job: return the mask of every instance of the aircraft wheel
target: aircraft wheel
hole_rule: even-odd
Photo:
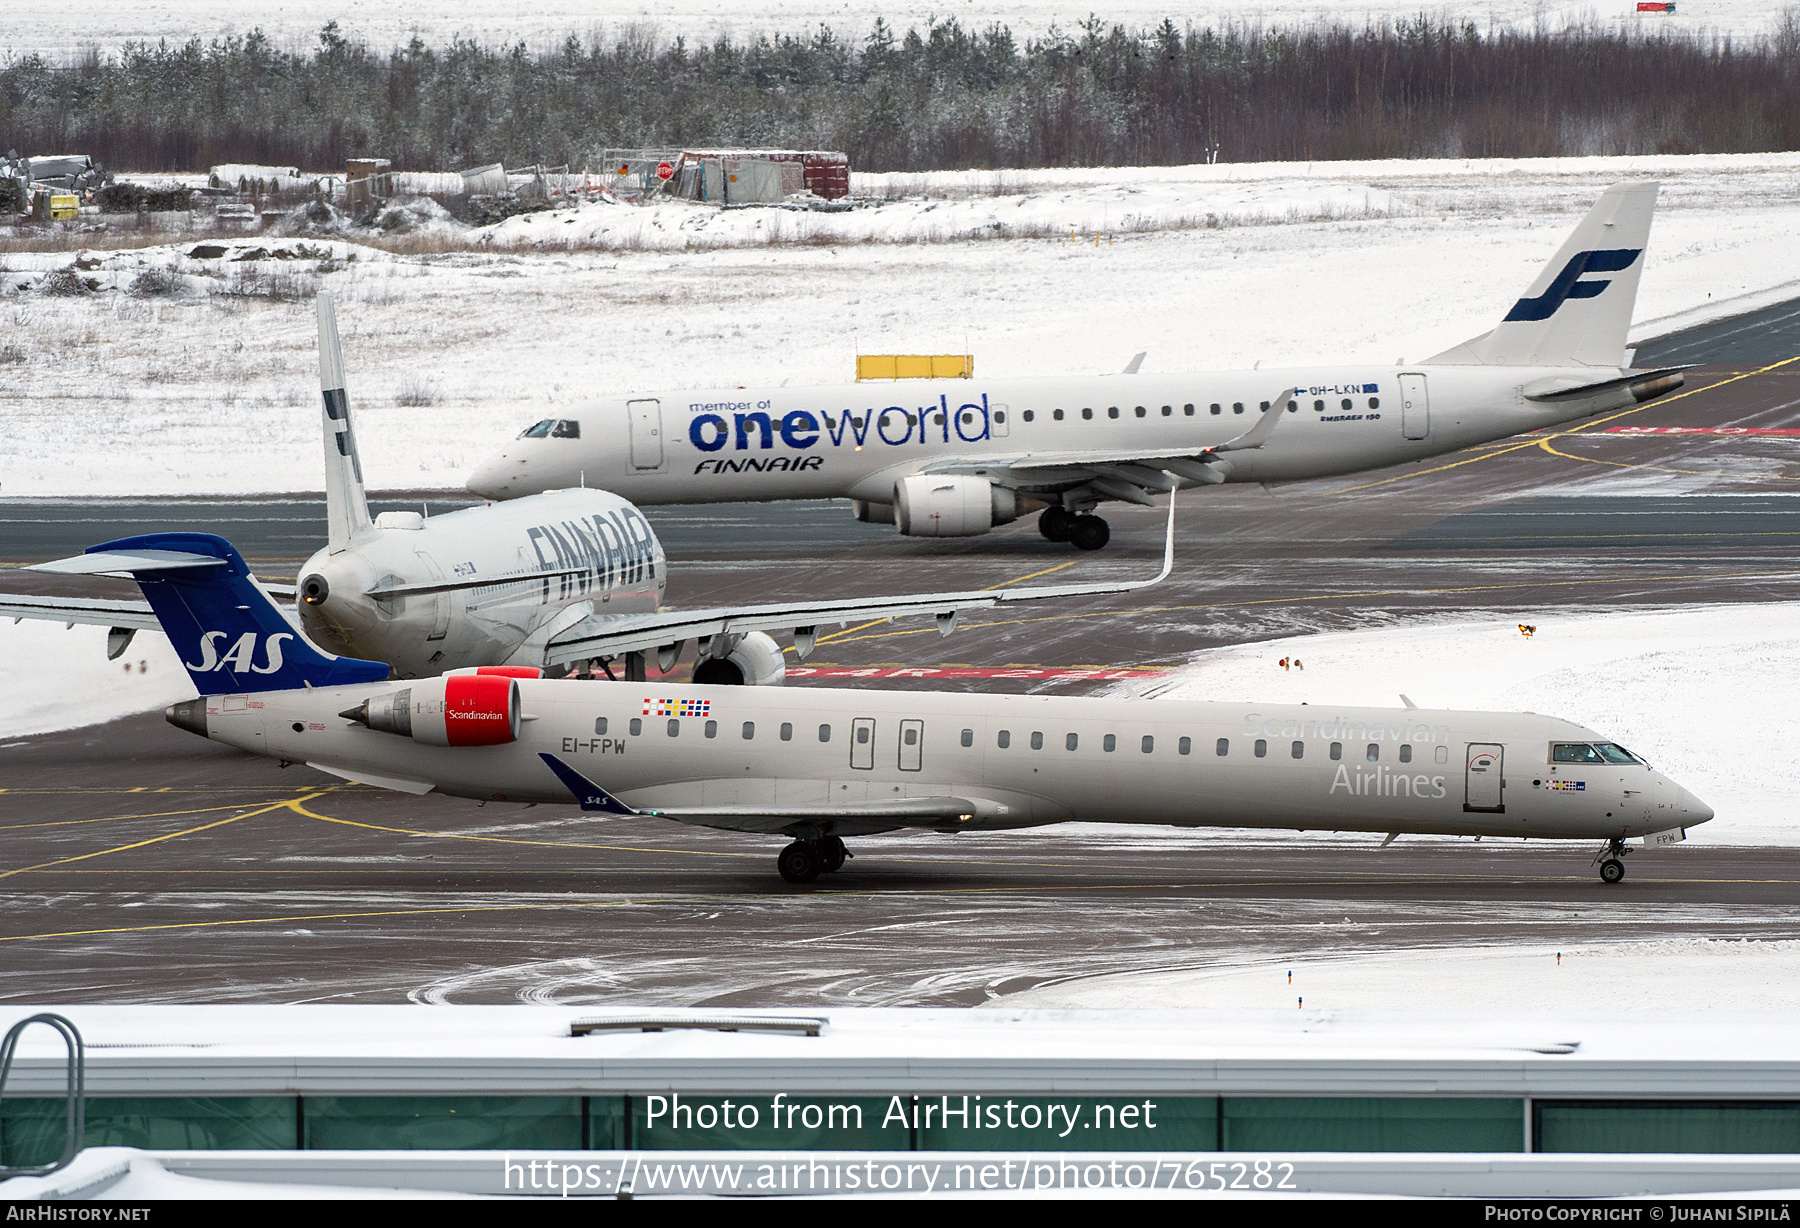
[[[1072,545],[1084,550],[1096,550],[1105,546],[1110,540],[1110,528],[1104,519],[1091,515],[1076,517],[1068,538]]]
[[[786,881],[797,884],[812,882],[818,877],[823,867],[818,851],[812,846],[802,841],[795,841],[785,848],[778,857],[778,870]]]
[[[833,873],[840,870],[850,855],[842,839],[836,836],[827,836],[819,842],[818,851],[821,864],[821,873]]]
[[[1063,507],[1052,506],[1043,510],[1038,522],[1038,528],[1043,537],[1054,542],[1068,542],[1074,524],[1078,518]]]
[[[1625,876],[1624,862],[1616,858],[1607,858],[1600,863],[1600,876],[1603,882],[1613,884],[1620,882]]]

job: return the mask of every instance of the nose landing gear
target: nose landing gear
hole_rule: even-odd
[[[1629,851],[1622,838],[1612,838],[1594,859],[1599,867],[1600,878],[1607,884],[1616,884],[1625,877],[1625,867],[1622,859]]]

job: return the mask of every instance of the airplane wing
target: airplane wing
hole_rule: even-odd
[[[141,599],[92,599],[0,594],[0,618],[11,617],[15,623],[26,618],[63,623],[105,626],[120,632],[161,629],[149,603]],[[138,550],[127,552],[96,552],[19,568],[65,575],[95,575],[131,577],[131,568],[153,566],[166,570],[220,566],[222,559],[176,551]],[[291,586],[263,585],[264,592],[292,598],[296,590]],[[115,644],[118,650],[110,655],[115,659],[130,640],[129,634]],[[293,623],[297,617],[285,607],[282,611]]]
[[[669,646],[691,638],[704,641],[719,635],[740,635],[747,632],[792,629],[801,659],[810,655],[819,625],[924,614],[935,615],[941,635],[951,633],[959,611],[1062,597],[1110,595],[1148,587],[1168,577],[1173,567],[1175,503],[1171,494],[1162,569],[1152,578],[1142,580],[837,599],[621,615],[591,615],[551,638],[545,653],[545,665],[553,666]],[[1165,476],[1160,488],[1167,492],[1175,483]]]
[[[1262,448],[1281,421],[1280,408],[1296,394],[1292,387],[1277,395],[1251,428],[1239,436],[1214,446],[1172,452],[1168,449],[1043,451],[973,458],[949,458],[926,465],[921,472],[985,476],[996,484],[1016,489],[1063,490],[1085,486],[1101,497],[1150,506],[1156,493],[1169,489],[1169,474],[1189,485],[1210,485],[1224,482],[1230,467],[1220,463],[1225,453]]]
[[[69,625],[83,624],[135,630],[155,630],[161,627],[148,602],[138,599],[107,600],[0,595],[0,617],[10,617],[16,622],[25,618],[62,622]]]
[[[889,829],[902,826],[931,827],[967,822],[977,817],[1004,813],[1006,808],[989,801],[951,796],[899,799],[890,801],[815,805],[770,805],[675,808],[636,808],[628,805],[550,753],[540,752],[539,757],[572,794],[583,811],[623,816],[664,818],[687,824],[746,832],[771,834],[784,832],[798,824],[830,822]]]

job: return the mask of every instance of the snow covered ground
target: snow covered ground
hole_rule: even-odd
[[[1289,1013],[1393,1010],[1403,1002],[1410,1011],[1610,1011],[1633,1014],[1677,1011],[1790,1013],[1800,1008],[1800,942],[1689,938],[1567,946],[1467,946],[1406,950],[1340,958],[1286,957],[1241,965],[1087,977],[1049,984],[991,1000],[989,1008],[1286,1009]]]
[[[314,328],[309,294],[324,286],[336,294],[366,470],[374,489],[459,488],[470,468],[524,425],[597,396],[652,389],[851,381],[855,352],[974,352],[978,376],[1053,375],[1117,371],[1140,349],[1148,370],[1191,370],[1343,357],[1386,362],[1433,353],[1492,327],[1608,182],[1653,173],[1665,183],[1638,304],[1638,335],[1800,294],[1800,154],[1726,157],[1360,164],[1361,177],[1336,164],[1124,169],[1083,184],[1047,176],[1027,190],[980,196],[953,180],[896,188],[932,192],[844,214],[599,205],[502,224],[478,251],[437,233],[407,254],[330,240],[247,239],[212,257],[195,241],[83,254],[74,271],[101,290],[59,299],[37,288],[46,273],[70,265],[70,253],[7,252],[0,262],[0,322],[17,357],[0,363],[0,495],[185,494],[319,489]],[[130,289],[147,268],[179,274],[174,295],[137,298]]]
[[[1788,700],[1800,685],[1800,603],[1686,606],[1656,612],[1533,613],[1537,633],[1527,640],[1517,629],[1519,619],[1410,621],[1366,631],[1304,636],[1208,651],[1158,685],[1157,698],[1399,706],[1402,693],[1422,707],[1533,711],[1565,717],[1605,734],[1641,755],[1714,808],[1717,817],[1691,831],[1689,840],[1709,844],[1800,846],[1800,763],[1780,753],[1745,753],[1750,745],[1771,749],[1800,741],[1800,714]],[[1283,671],[1275,662],[1298,656],[1305,669]]]
[[[106,660],[106,628],[80,625],[67,630],[60,624],[31,620],[15,623],[0,619],[0,685],[6,688],[7,700],[0,708],[0,740],[100,723],[140,712],[151,711],[197,694],[167,638],[159,632],[140,631],[119,661]]]
[[[130,40],[210,38],[261,28],[280,46],[310,49],[324,23],[335,19],[346,34],[380,51],[404,44],[415,34],[434,47],[457,35],[499,45],[521,40],[534,49],[552,47],[569,35],[615,37],[633,30],[693,40],[767,32],[807,36],[823,23],[848,40],[866,36],[878,12],[899,31],[952,16],[971,29],[1003,22],[1021,38],[1041,35],[1054,25],[1072,31],[1091,14],[1129,28],[1155,27],[1161,23],[1291,25],[1326,19],[1351,24],[1412,19],[1420,15],[1487,28],[1588,21],[1637,23],[1634,0],[1554,2],[1501,0],[1471,6],[1398,0],[1187,0],[1179,5],[1143,0],[1119,0],[1099,8],[1050,0],[931,0],[873,9],[843,0],[553,0],[525,5],[512,0],[428,0],[403,6],[371,0],[153,0],[127,5],[114,0],[68,0],[60,5],[19,5],[0,30],[0,52],[69,54],[90,45],[110,49]],[[1678,17],[1643,20],[1740,35],[1761,32],[1780,16],[1780,7],[1739,0],[1681,0]]]

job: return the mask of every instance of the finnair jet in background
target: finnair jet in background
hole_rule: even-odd
[[[1483,335],[1414,365],[1392,366],[1350,362],[1303,368],[1081,378],[909,381],[904,384],[654,392],[593,402],[569,418],[537,422],[476,470],[467,488],[488,498],[507,499],[587,482],[645,505],[838,497],[852,499],[859,520],[896,524],[902,534],[930,537],[975,536],[1039,508],[1042,534],[1089,550],[1102,547],[1111,533],[1093,509],[1107,500],[1149,505],[1173,473],[1183,485],[1293,481],[1373,469],[1447,452],[1652,399],[1681,386],[1681,367],[1633,370],[1624,351],[1659,185],[1646,182],[1611,186],[1499,324]]]
[[[221,743],[388,789],[503,801],[572,803],[596,814],[682,822],[791,840],[777,858],[782,876],[803,883],[845,864],[845,838],[910,827],[950,833],[1077,821],[1511,836],[1601,841],[1600,874],[1609,883],[1623,878],[1627,837],[1671,844],[1713,812],[1680,786],[1594,730],[1538,714],[814,688],[684,688],[675,696],[632,681],[607,684],[542,679],[534,669],[495,667],[406,682],[390,681],[386,664],[323,655],[295,633],[225,540],[205,534],[155,534],[93,546],[87,558],[135,576],[202,697],[168,709],[171,723]]]
[[[389,512],[370,518],[348,399],[333,302],[318,296],[328,541],[299,571],[296,625],[321,649],[388,663],[400,678],[480,665],[521,665],[560,672],[595,662],[608,674],[617,659],[627,679],[646,677],[645,653],[654,651],[667,672],[689,638],[698,644],[696,683],[774,685],[786,677],[783,652],[767,631],[791,629],[799,657],[810,654],[820,624],[930,613],[948,635],[960,611],[1049,598],[1115,594],[1157,583],[1172,568],[1172,505],[1161,573],[1148,580],[810,600],[751,606],[673,610],[660,608],[669,565],[647,518],[627,500],[600,488],[557,490],[427,518],[417,511]],[[0,595],[0,615],[110,626],[109,655],[121,655],[137,630],[159,626],[146,601]],[[62,574],[124,574],[88,554],[36,567]]]

